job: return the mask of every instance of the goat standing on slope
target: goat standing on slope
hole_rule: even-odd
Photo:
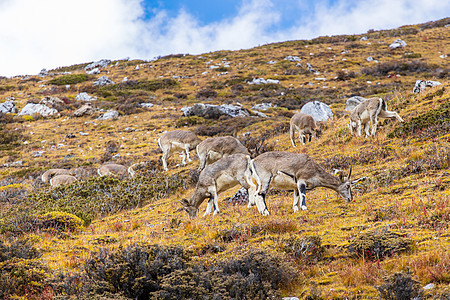
[[[163,153],[162,158],[163,166],[165,171],[168,171],[167,160],[173,153],[178,151],[182,153],[183,159],[182,164],[186,166],[186,157],[188,162],[191,162],[190,155],[190,151],[196,148],[201,141],[195,134],[189,131],[177,130],[163,134],[158,140],[158,144]]]
[[[259,212],[264,215],[269,215],[265,200],[266,195],[270,185],[281,190],[294,190],[294,197],[293,208],[294,212],[299,211],[299,201],[301,210],[307,210],[305,200],[306,190],[311,190],[317,187],[325,187],[334,190],[348,202],[352,201],[351,185],[357,181],[350,182],[351,171],[351,167],[348,176],[341,175],[337,178],[328,173],[310,157],[305,154],[298,154],[294,153],[273,151],[264,153],[253,159],[251,165],[253,176],[256,180],[258,185],[257,193],[255,196],[256,201],[248,205],[256,204]]]
[[[249,151],[245,146],[241,144],[239,140],[233,137],[229,136],[218,137],[208,138],[201,142],[197,147],[197,153],[199,157],[200,161],[199,171],[203,170],[207,164],[210,164],[220,159],[229,155],[234,154],[240,153],[246,155],[250,155]]]
[[[189,201],[184,198],[180,201],[185,211],[189,214],[190,218],[195,218],[198,214],[199,207],[206,198],[210,198],[204,216],[209,214],[214,210],[214,215],[219,212],[218,199],[218,194],[239,184],[248,190],[249,198],[249,204],[256,202],[253,198],[256,192],[256,186],[252,181],[252,174],[250,168],[251,159],[250,156],[242,154],[234,154],[223,158],[210,165],[206,166],[204,170],[200,173],[194,194]]]
[[[295,132],[298,131],[299,133],[299,139],[304,146],[306,142],[306,135],[308,135],[308,142],[311,142],[311,137],[317,138],[319,131],[318,127],[317,127],[313,117],[307,114],[302,113],[298,111],[290,120],[290,139],[293,147],[296,147],[295,140]]]
[[[354,131],[356,128],[356,134],[361,137],[361,129],[362,125],[365,125],[365,130],[366,136],[374,136],[376,132],[377,128],[378,118],[396,118],[399,122],[403,122],[403,119],[399,116],[397,112],[387,110],[386,102],[382,98],[378,98],[374,97],[366,100],[357,105],[350,113],[350,122],[349,126],[352,136]],[[369,134],[370,126],[371,124],[372,126],[371,132]]]

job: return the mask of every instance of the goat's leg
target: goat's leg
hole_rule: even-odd
[[[294,125],[291,125],[290,128],[290,139],[293,147],[296,147],[295,140],[295,129]]]
[[[365,125],[365,131],[366,137],[369,137],[370,135],[370,123],[373,121],[368,121]]]
[[[185,145],[185,150],[187,161],[187,162],[191,162],[192,160],[190,158],[190,152],[189,145]]]
[[[269,178],[262,181],[261,184],[257,197],[256,205],[260,213],[266,216],[270,214],[269,213],[265,200],[272,178],[272,175],[268,174],[267,176],[263,176],[263,178]]]
[[[163,151],[162,159],[163,167],[165,171],[168,171],[167,160],[169,158],[170,152],[170,148]]]
[[[199,158],[200,162],[200,164],[198,170],[199,171],[203,170],[205,168],[206,164],[206,159],[207,153],[198,153]]]
[[[303,130],[299,130],[299,139],[302,144],[305,145],[306,141],[306,139],[305,132]]]
[[[203,216],[204,217],[208,215],[213,211],[214,207],[214,200],[211,196],[207,204],[207,207]]]
[[[302,210],[308,210],[306,204],[306,184],[303,180],[299,180],[297,183],[298,190],[299,196],[301,199],[301,206],[300,206]],[[297,204],[297,210],[298,208],[298,202]],[[295,212],[295,207],[294,210]]]
[[[182,165],[185,166],[186,164],[186,153],[183,151],[181,151],[182,161]]]
[[[214,189],[212,194],[214,206],[214,211],[213,215],[215,215],[220,212],[220,210],[218,204],[218,196],[217,191],[218,190]]]
[[[375,116],[373,121],[372,122],[372,127],[371,136],[375,136],[375,132],[376,134],[378,120],[376,116]]]
[[[362,126],[361,121],[362,120],[358,119],[357,124],[357,134],[360,138],[361,134],[361,128]]]

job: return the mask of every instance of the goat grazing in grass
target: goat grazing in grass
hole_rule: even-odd
[[[56,175],[50,179],[50,184],[52,187],[56,187],[62,185],[67,185],[77,181],[77,178],[71,175],[65,174],[59,174],[61,175]]]
[[[252,160],[251,165],[252,173],[258,184],[257,194],[255,196],[255,202],[249,204],[256,204],[259,212],[264,215],[269,215],[265,200],[270,185],[278,189],[285,190],[294,190],[294,198],[293,207],[294,213],[300,209],[307,210],[305,199],[306,194],[306,190],[311,190],[317,187],[325,187],[334,190],[348,202],[352,201],[351,183],[350,179],[351,173],[351,167],[348,176],[342,175],[338,178],[328,173],[308,155],[285,152],[272,151],[264,153]]]
[[[44,183],[49,182],[50,179],[55,176],[60,175],[75,175],[75,173],[73,170],[65,169],[49,169],[42,174],[41,178]]]
[[[200,171],[204,169],[207,164],[210,164],[218,160],[223,157],[233,154],[242,153],[240,154],[250,155],[249,151],[245,146],[241,144],[239,140],[233,137],[229,136],[224,136],[222,137],[218,137],[208,138],[201,142],[197,147],[197,153],[200,160],[200,165],[198,169]]]
[[[102,165],[97,171],[98,175],[101,176],[109,176],[124,177],[127,173],[128,171],[126,167],[120,164],[109,163]]]
[[[295,138],[295,132],[298,131],[299,135],[299,140],[304,146],[306,142],[306,135],[308,135],[308,142],[311,142],[312,137],[316,138],[320,132],[312,116],[299,112],[290,119],[290,139],[293,147],[296,147]]]
[[[219,212],[218,199],[218,194],[239,184],[248,190],[249,198],[251,203],[256,202],[252,198],[256,193],[256,186],[252,180],[252,175],[250,167],[251,158],[247,155],[241,154],[234,154],[223,158],[205,167],[203,171],[200,173],[194,194],[190,200],[183,199],[180,201],[185,211],[189,214],[190,218],[195,218],[198,214],[199,207],[206,198],[209,198],[206,210],[204,216],[208,215],[214,210],[214,215]]]
[[[378,118],[396,118],[399,122],[403,122],[403,119],[399,116],[397,112],[387,110],[386,102],[381,98],[374,97],[366,100],[357,105],[350,113],[350,122],[349,126],[352,136],[355,129],[357,135],[361,137],[361,129],[362,125],[365,125],[365,132],[367,137],[375,135],[377,128]],[[370,124],[372,128],[370,133]]]
[[[186,166],[186,160],[191,163],[190,155],[190,151],[196,148],[201,141],[195,134],[189,131],[176,130],[163,134],[158,140],[158,144],[163,153],[162,158],[163,166],[165,171],[169,170],[168,169],[167,164],[167,159],[175,152],[181,152],[183,156],[182,164]]]

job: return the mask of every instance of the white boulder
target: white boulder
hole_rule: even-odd
[[[182,113],[183,111],[183,116],[197,116],[210,119],[218,119],[220,116],[225,115],[232,117],[236,117],[249,116],[248,110],[240,106],[225,104],[219,106],[210,104],[197,103],[190,107],[185,107],[181,108]]]
[[[97,97],[88,95],[88,93],[84,92],[80,92],[82,93],[78,93],[76,97],[76,100],[81,101],[90,101],[97,100]]]
[[[118,112],[114,110],[109,110],[111,111],[108,111],[97,119],[101,120],[116,119],[119,117],[119,113]]]
[[[29,103],[20,111],[19,115],[36,115],[34,114],[40,115],[45,117],[53,115],[57,113],[58,111],[43,104],[39,104]]]
[[[7,101],[3,103],[0,103],[0,112],[3,113],[17,113],[18,111],[17,107],[15,105],[14,101]]]
[[[108,66],[111,62],[112,61],[107,59],[103,59],[98,61],[87,65],[84,69],[87,71],[97,68],[104,68]]]
[[[366,100],[366,98],[359,96],[354,96],[352,97],[347,99],[346,102],[346,110],[348,111],[352,111],[357,105]]]
[[[312,101],[307,103],[301,108],[300,112],[303,113],[310,115],[314,118],[315,121],[326,121],[332,118],[333,114],[331,108],[326,104],[322,102],[316,101]]]
[[[404,41],[400,39],[396,39],[393,43],[389,45],[390,50],[391,49],[402,48],[408,45],[407,44],[405,41]]]
[[[426,89],[426,88],[441,85],[441,83],[437,81],[418,80],[417,80],[413,89],[414,94],[415,93],[419,93]]]
[[[99,85],[101,86],[113,84],[115,83],[106,76],[101,76],[101,77],[97,79],[98,80],[94,82],[93,85]]]

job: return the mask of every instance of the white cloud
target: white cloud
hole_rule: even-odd
[[[106,58],[115,59],[126,57],[150,59],[156,56],[174,53],[190,53],[195,54],[224,49],[232,50],[252,47],[261,44],[286,40],[312,38],[323,35],[363,33],[370,29],[386,29],[408,24],[414,24],[445,17],[450,9],[450,2],[440,0],[428,0],[425,5],[422,0],[338,0],[331,4],[327,0],[315,1],[304,1],[245,0],[236,16],[201,26],[196,18],[181,9],[173,18],[166,11],[157,11],[155,16],[149,20],[143,20],[142,0],[84,0],[72,1],[50,0],[0,0],[0,75],[35,74],[42,68],[52,68]],[[282,20],[285,9],[297,9],[300,16],[294,25],[289,28],[275,30]],[[277,7],[288,3],[291,7]],[[313,7],[307,3],[315,3]]]

